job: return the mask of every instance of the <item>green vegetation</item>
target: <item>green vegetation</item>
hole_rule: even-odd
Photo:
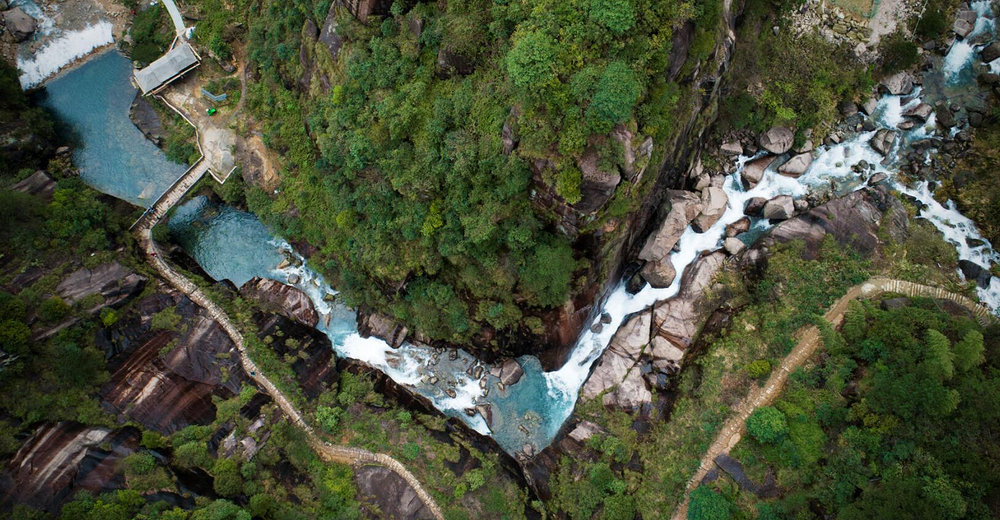
[[[755,0],[748,3],[729,73],[732,81],[729,91],[720,104],[718,132],[724,133],[730,129],[748,129],[759,133],[774,125],[785,125],[802,130],[816,129],[837,119],[837,103],[869,92],[874,85],[873,71],[853,60],[850,49],[840,48],[817,35],[805,34],[797,37],[781,14],[797,2],[790,0],[779,2]],[[777,35],[769,29],[774,25],[780,27]]]
[[[910,306],[885,311],[872,301],[851,305],[840,333],[827,326],[822,332],[823,347],[810,364],[791,374],[787,388],[771,410],[787,419],[787,435],[763,438],[754,434],[741,440],[732,453],[753,481],[762,482],[766,472],[773,472],[782,491],[778,498],[765,500],[743,490],[734,501],[746,517],[799,518],[816,515],[843,518],[986,518],[995,517],[1000,477],[994,469],[1000,461],[995,449],[995,426],[1000,418],[995,404],[1000,396],[1000,378],[994,350],[1000,347],[1000,328],[993,326],[984,331],[970,317],[947,314],[935,300],[912,298]]]
[[[175,35],[169,16],[161,2],[136,12],[130,31],[131,41],[130,57],[144,66],[161,57],[169,47]]]
[[[337,30],[346,40],[335,62],[324,47],[302,31],[308,21],[322,27],[330,2],[299,0],[292,2],[266,2],[248,14],[247,53],[261,78],[249,85],[246,106],[261,124],[265,144],[284,158],[285,173],[277,196],[252,187],[246,190],[246,206],[284,234],[320,246],[312,260],[338,288],[349,304],[384,311],[433,338],[504,352],[511,337],[537,334],[527,320],[563,303],[583,285],[595,253],[575,246],[558,228],[560,217],[531,202],[538,183],[550,185],[568,204],[581,201],[582,174],[577,163],[587,149],[597,154],[600,168],[615,171],[624,156],[619,142],[606,136],[617,124],[631,129],[636,144],[649,135],[659,142],[680,129],[671,123],[678,100],[678,86],[664,80],[674,27],[693,17],[702,42],[689,59],[707,59],[719,32],[719,2],[700,5],[672,0],[612,0],[534,1],[527,4],[473,0],[450,2],[442,10],[429,3],[395,4],[390,15],[372,18],[364,27],[340,12]],[[593,218],[595,230],[609,217],[621,217],[636,209],[645,192],[638,189],[620,194]],[[441,51],[473,69],[467,76],[437,70]],[[501,131],[506,121],[515,129],[518,145],[511,155],[504,154]],[[199,38],[230,37],[215,29],[210,15]],[[424,24],[419,36],[408,28],[415,18]],[[300,59],[303,55],[315,66],[310,78]],[[533,163],[552,165],[533,173]]]

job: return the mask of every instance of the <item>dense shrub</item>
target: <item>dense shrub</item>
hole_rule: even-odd
[[[788,432],[788,426],[785,414],[776,408],[769,406],[763,406],[754,411],[747,419],[746,424],[747,430],[758,442],[770,444],[776,443],[784,438]]]
[[[723,496],[717,493],[707,486],[701,485],[691,492],[689,505],[687,515],[687,520],[727,520],[732,518],[732,504]]]

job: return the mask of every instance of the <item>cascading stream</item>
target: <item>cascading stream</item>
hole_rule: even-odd
[[[887,161],[867,144],[874,132],[863,132],[837,145],[821,147],[807,172],[795,180],[774,171],[782,161],[774,161],[754,189],[744,190],[739,177],[744,164],[754,157],[738,157],[736,171],[725,178],[723,188],[729,200],[724,214],[711,228],[700,234],[689,227],[679,239],[679,250],[669,258],[678,274],[669,288],[646,287],[636,294],[629,294],[622,283],[607,297],[602,310],[612,318],[599,332],[584,331],[562,368],[546,373],[533,355],[518,358],[525,373],[517,384],[501,390],[497,375],[465,351],[448,352],[407,343],[395,350],[379,338],[362,338],[357,329],[355,312],[338,302],[335,291],[285,241],[275,238],[252,214],[209,203],[203,196],[180,206],[169,222],[175,238],[215,280],[229,279],[238,285],[257,275],[296,286],[309,296],[321,318],[318,328],[329,337],[338,355],[366,362],[430,400],[444,413],[460,418],[476,431],[493,436],[508,453],[519,451],[527,444],[538,450],[548,446],[574,408],[580,390],[595,363],[627,316],[678,294],[684,270],[703,253],[719,248],[727,225],[741,219],[748,198],[788,195],[798,198],[836,186],[837,195],[866,185],[851,168],[863,159],[888,177],[894,187],[924,204],[919,215],[933,223],[956,248],[960,257],[987,268],[1000,258],[978,232],[973,223],[956,211],[953,203],[938,204],[926,182],[907,187],[895,175],[897,155],[910,142],[933,135],[935,124],[933,114],[925,125],[902,133]],[[151,182],[169,185],[173,178],[159,170],[163,155],[146,149],[151,146],[137,130],[134,135],[118,132],[114,127],[82,121],[92,106],[67,104],[52,107],[83,134],[79,154],[85,157],[109,139],[121,141],[125,168],[114,162],[85,162],[85,179],[100,190],[137,203],[139,192]],[[49,84],[50,96],[58,97],[64,88],[80,89],[90,85],[110,94],[115,87],[97,77],[103,56]],[[970,80],[975,48],[958,41],[943,62],[947,81],[957,85]],[[905,103],[901,96],[883,96],[872,118],[878,128],[896,129],[906,108],[920,102],[918,90]],[[1000,309],[1000,282],[994,277],[990,286],[979,290],[979,297],[995,310]],[[981,1],[972,5],[981,15],[976,31],[994,30],[993,20],[985,21],[989,2]],[[756,237],[772,223],[757,218],[746,237]],[[492,406],[492,428],[475,409],[477,405]]]

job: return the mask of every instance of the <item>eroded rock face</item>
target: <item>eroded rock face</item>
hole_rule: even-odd
[[[604,171],[599,168],[599,158],[595,147],[589,145],[578,161],[578,166],[582,175],[580,190],[582,199],[572,207],[582,213],[593,213],[603,206],[613,194],[615,189],[621,180],[621,176],[616,169],[612,171]]]
[[[583,387],[581,395],[586,400],[594,399],[603,392],[613,390],[605,396],[603,401],[606,406],[613,406],[627,410],[634,410],[641,406],[650,402],[652,395],[642,383],[641,373],[637,366],[640,356],[651,337],[652,312],[648,310],[630,317],[619,329]]]
[[[639,253],[638,258],[647,262],[642,271],[642,277],[649,283],[655,287],[664,287],[669,286],[676,274],[669,258],[670,253],[688,225],[702,210],[702,201],[698,194],[679,190],[670,190],[667,196],[670,207],[668,214],[656,232],[648,237],[643,248]]]
[[[258,302],[267,310],[278,313],[288,318],[310,326],[315,327],[318,321],[318,317],[312,302],[304,292],[292,286],[284,284],[274,280],[255,277],[245,283],[239,290],[242,295]]]
[[[118,262],[99,265],[93,269],[82,268],[72,273],[56,286],[56,293],[68,303],[72,304],[92,295],[99,294],[104,297],[104,304],[111,306],[115,305],[141,292],[146,282],[146,278],[133,273]]]
[[[687,351],[711,310],[704,300],[705,293],[715,276],[722,267],[726,254],[720,250],[704,255],[685,271],[681,291],[674,297],[656,305],[653,314],[653,325],[655,333],[682,351]]]
[[[883,244],[878,234],[881,228],[894,243],[905,238],[907,226],[906,212],[901,203],[882,186],[859,190],[816,207],[796,217],[780,223],[773,228],[770,233],[755,244],[753,250],[760,254],[748,254],[744,256],[754,262],[761,260],[764,252],[776,242],[782,243],[801,239],[806,243],[805,258],[815,258],[825,236],[829,234],[842,244],[847,244],[863,254],[870,254]]]
[[[359,495],[365,500],[378,506],[384,518],[389,518],[403,520],[433,520],[433,516],[413,489],[402,477],[387,468],[380,466],[362,466],[355,471],[355,480],[358,486]]]
[[[787,152],[791,149],[794,139],[794,132],[791,128],[778,126],[770,129],[759,136],[760,146],[773,154],[779,155]]]
[[[114,430],[101,427],[87,427],[78,423],[62,422],[55,424],[42,424],[18,451],[0,476],[1,503],[9,504],[18,503],[53,512],[57,511],[62,503],[78,491],[89,491],[95,494],[111,491],[124,486],[124,480],[118,469],[120,461],[138,449],[139,431],[133,428]]]

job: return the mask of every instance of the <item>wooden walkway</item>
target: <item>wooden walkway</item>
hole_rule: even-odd
[[[701,459],[699,468],[689,482],[682,503],[674,512],[671,520],[684,520],[687,515],[690,492],[696,488],[712,468],[716,457],[730,452],[740,440],[744,432],[747,418],[758,408],[773,403],[782,391],[790,373],[806,362],[821,344],[819,332],[815,326],[809,324],[798,331],[799,342],[772,373],[763,387],[754,388],[733,410],[731,415]],[[825,313],[824,318],[835,327],[841,323],[851,301],[860,298],[870,298],[883,293],[897,293],[912,297],[926,297],[951,300],[970,310],[984,327],[998,318],[986,307],[964,296],[948,292],[941,288],[922,285],[906,281],[883,278],[874,278],[853,287]]]
[[[386,467],[401,476],[414,490],[434,517],[439,520],[444,520],[443,514],[433,499],[416,478],[398,461],[386,454],[374,453],[357,448],[333,445],[319,438],[292,403],[260,370],[247,353],[242,335],[219,306],[212,301],[191,281],[176,271],[164,261],[152,236],[152,229],[169,210],[175,204],[202,178],[208,169],[207,161],[201,160],[177,180],[143,215],[132,227],[151,265],[174,287],[185,294],[194,302],[205,309],[230,337],[237,347],[242,367],[248,376],[264,389],[292,422],[306,433],[309,444],[324,461],[357,465],[374,464]]]

